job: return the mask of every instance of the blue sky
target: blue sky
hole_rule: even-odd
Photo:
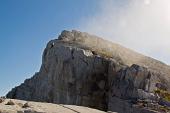
[[[55,38],[59,35],[61,31],[65,29],[67,30],[76,29],[94,34],[101,36],[106,39],[117,43],[151,57],[155,58],[164,62],[170,65],[170,37],[170,0],[0,0],[0,79],[0,95],[4,95],[13,87],[20,84],[27,78],[31,77],[35,72],[39,71],[41,63],[41,59],[43,51],[48,41]]]
[[[13,87],[20,84],[27,78],[31,77],[35,72],[39,71],[43,49],[45,48],[47,42],[52,39],[57,37],[60,32],[65,29],[73,29],[78,28],[81,18],[87,17],[93,15],[96,11],[98,7],[96,0],[73,0],[75,1],[69,0],[0,0],[0,60],[0,95],[4,95]]]

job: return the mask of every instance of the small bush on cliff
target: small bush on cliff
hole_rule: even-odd
[[[156,92],[155,93],[159,95],[160,97],[169,102],[170,102],[170,92],[166,91],[167,90],[158,89],[154,91]]]

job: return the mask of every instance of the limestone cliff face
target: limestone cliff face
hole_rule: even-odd
[[[170,67],[165,64],[151,58],[142,55],[132,51],[117,44],[112,43],[104,40],[96,36],[91,35],[77,31],[63,31],[58,39],[53,40],[48,43],[44,51],[42,61],[42,65],[40,71],[31,78],[26,80],[19,86],[12,89],[7,95],[8,98],[13,98],[26,100],[41,101],[63,104],[69,104],[85,106],[95,108],[106,111],[109,110],[120,113],[138,113],[142,112],[150,113],[150,111],[145,109],[138,108],[133,106],[135,101],[139,99],[147,99],[154,100],[157,98],[154,94],[154,92],[157,88],[157,84],[161,84],[159,86],[169,90],[170,86]]]

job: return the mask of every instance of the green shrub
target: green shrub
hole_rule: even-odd
[[[158,89],[156,90],[155,91],[156,95],[157,94],[162,98],[169,102],[170,102],[170,92],[166,91],[167,90]]]

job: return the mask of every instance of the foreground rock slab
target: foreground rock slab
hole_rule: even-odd
[[[0,104],[0,113],[106,113],[104,112],[99,110],[93,109],[86,107],[77,106],[69,105],[56,104],[48,103],[44,103],[36,102],[26,101],[10,99],[5,99],[5,101],[1,103]],[[15,104],[13,105],[7,105],[8,102],[12,102]]]

